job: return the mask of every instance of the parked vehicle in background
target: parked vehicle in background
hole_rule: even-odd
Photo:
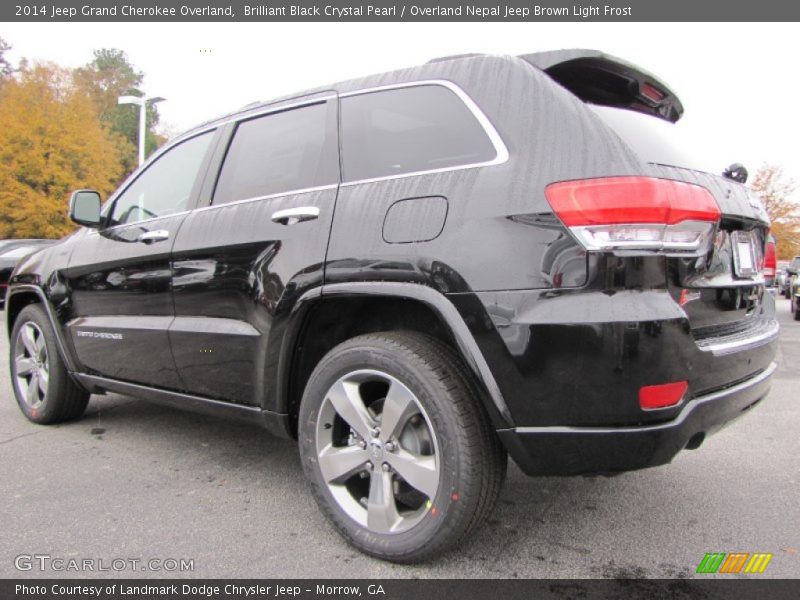
[[[796,321],[800,321],[800,278],[794,276],[791,280],[789,294],[790,294],[791,310]]]
[[[0,240],[0,309],[4,308],[7,285],[8,281],[13,270],[21,259],[34,252],[50,245],[54,244],[57,240],[35,239],[7,239],[5,240]]]
[[[796,256],[789,265],[786,270],[788,277],[788,294],[791,304],[791,310],[796,320],[800,321],[800,298],[798,298],[798,294],[800,294],[800,256]]]
[[[530,475],[571,475],[622,472],[666,464],[763,400],[770,388],[778,332],[774,298],[764,291],[763,261],[770,221],[759,199],[741,182],[702,170],[673,137],[684,106],[664,82],[628,62],[595,51],[571,50],[508,57],[471,55],[438,59],[421,66],[332,85],[245,109],[199,126],[160,149],[100,209],[101,197],[89,189],[74,193],[70,216],[85,228],[20,264],[12,277],[7,312],[13,392],[26,418],[43,425],[81,416],[91,393],[123,393],[184,408],[246,419],[298,442],[302,466],[321,510],[349,543],[374,556],[405,563],[429,558],[469,537],[493,509],[506,473],[507,453]]]
[[[777,262],[777,268],[775,286],[778,294],[783,297],[789,298],[788,288],[789,290],[789,275],[786,269],[790,266],[790,261],[785,261],[781,260]]]

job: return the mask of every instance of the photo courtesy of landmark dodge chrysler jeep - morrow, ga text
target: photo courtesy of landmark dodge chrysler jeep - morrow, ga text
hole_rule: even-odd
[[[70,200],[70,218],[84,226],[60,242],[23,260],[10,279],[6,305],[12,385],[20,408],[31,421],[44,424],[80,417],[91,394],[119,393],[189,409],[256,422],[275,434],[297,439],[305,473],[322,511],[349,542],[368,554],[403,563],[432,557],[471,535],[492,509],[504,480],[508,454],[530,476],[612,473],[664,465],[761,401],[769,390],[778,328],[773,297],[765,292],[761,267],[769,222],[761,204],[736,177],[710,174],[670,141],[683,104],[661,80],[631,64],[596,51],[569,50],[510,57],[467,55],[434,60],[421,66],[342,83],[271,102],[255,104],[182,134],[155,153],[103,206],[97,192],[79,189]]]

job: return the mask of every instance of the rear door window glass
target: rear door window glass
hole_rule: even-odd
[[[238,125],[228,149],[215,191],[213,204],[218,204],[311,188],[336,183],[338,178],[337,156],[335,152],[326,151],[326,133],[327,103],[323,103],[272,113],[245,121]]]

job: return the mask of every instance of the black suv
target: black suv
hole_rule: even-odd
[[[196,128],[163,147],[110,198],[101,211],[98,194],[83,189],[72,195],[70,216],[85,227],[20,264],[10,282],[7,306],[13,388],[23,413],[35,423],[52,423],[81,416],[90,394],[120,393],[217,415],[239,417],[299,442],[302,463],[321,509],[350,543],[375,556],[397,561],[421,560],[454,545],[474,531],[492,509],[504,479],[507,453],[531,476],[609,473],[662,465],[757,404],[769,390],[778,326],[761,270],[768,224],[764,208],[741,183],[699,170],[668,138],[684,107],[664,82],[631,64],[595,51],[573,50],[509,57],[471,55],[436,60],[418,67],[351,81],[247,108]]]

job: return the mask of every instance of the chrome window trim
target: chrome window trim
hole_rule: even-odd
[[[189,209],[177,212],[150,218],[130,223],[120,224],[101,229],[95,228],[88,228],[88,235],[98,235],[102,232],[119,231],[130,227],[139,226],[143,224],[150,223],[174,217],[177,217],[187,215],[193,211]]]
[[[287,104],[271,105],[265,106],[259,109],[253,109],[253,112],[241,113],[221,121],[216,121],[212,124],[192,132],[192,136],[196,133],[202,133],[225,126],[230,123],[241,122],[269,114],[302,107],[315,104],[319,104],[337,98],[336,94],[329,93],[324,96],[315,96]],[[327,92],[317,92],[321,94]]]
[[[496,165],[504,163],[509,159],[509,152],[502,138],[488,117],[467,93],[458,85],[448,80],[432,79],[381,86],[342,93],[339,97],[344,98],[371,93],[405,88],[435,85],[447,88],[455,94],[463,103],[482,127],[495,149],[496,156],[492,160],[475,163],[468,163],[441,168],[424,170],[350,181],[342,180],[341,186],[346,187],[361,184],[409,177]]]
[[[212,132],[230,123],[244,121],[268,114],[281,111],[324,102],[336,98],[336,93],[319,97],[309,98],[288,104],[281,104],[277,106],[266,106],[253,112],[236,115],[221,121],[215,121],[180,135],[157,150],[121,184],[119,188],[109,197],[104,206],[104,211],[106,205],[110,206],[116,201],[117,197],[126,191],[150,165],[171,149],[187,141],[200,135]],[[130,224],[123,224],[110,227],[104,230],[110,230]],[[191,212],[198,209],[192,209],[184,212]],[[154,220],[163,217],[158,217],[148,220]],[[171,216],[184,213],[175,213]],[[143,220],[136,223],[147,222]]]
[[[262,196],[252,197],[221,204],[213,204],[196,208],[190,212],[200,212],[259,201],[282,197],[323,191],[337,188],[339,184],[334,183],[326,185],[287,191]]]
[[[430,79],[378,86],[345,92],[341,94],[330,94],[308,98],[287,104],[268,106],[243,114],[238,114],[222,121],[217,121],[186,134],[165,145],[152,155],[113,196],[109,198],[108,205],[112,204],[139,176],[139,171],[143,172],[162,155],[181,143],[200,135],[216,130],[230,123],[237,123],[275,113],[321,103],[337,98],[344,98],[371,93],[397,89],[435,85],[447,88],[459,98],[478,122],[492,143],[496,154],[495,158],[489,161],[397,174],[299,189],[243,199],[223,204],[212,204],[172,214],[139,221],[135,225],[156,221],[160,219],[192,213],[286,196],[296,195],[368,183],[503,164],[509,160],[509,152],[502,138],[490,120],[475,102],[462,88],[452,81],[440,79]],[[111,231],[135,224],[131,223],[112,226],[102,231]],[[89,230],[96,234],[98,230]]]

